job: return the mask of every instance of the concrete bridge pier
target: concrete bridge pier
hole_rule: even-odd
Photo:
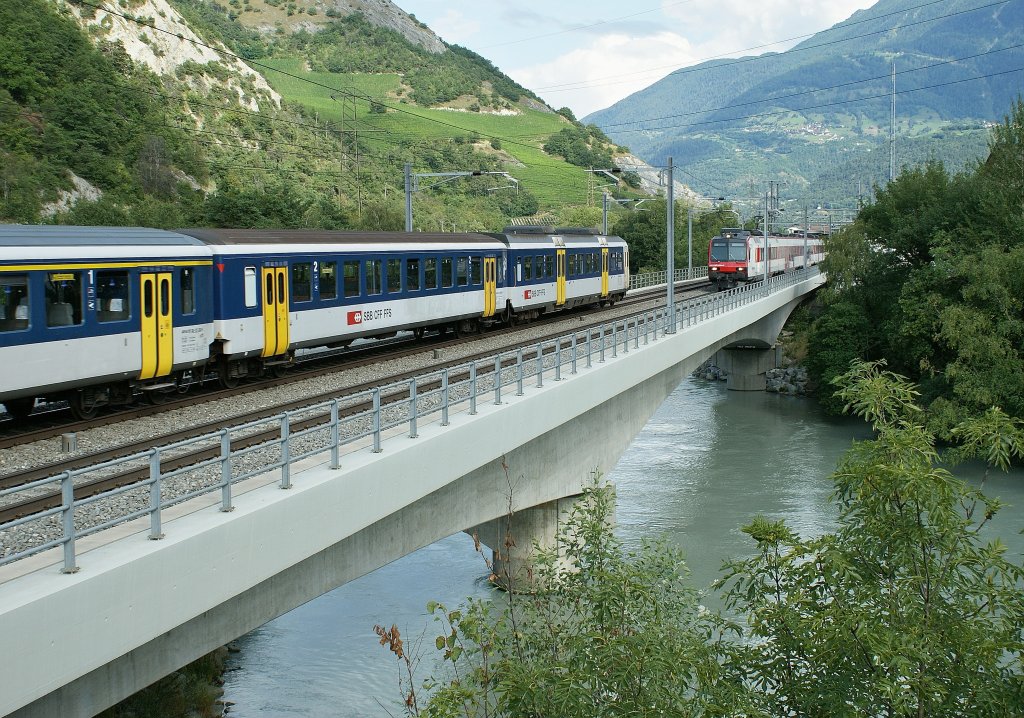
[[[737,391],[764,391],[766,387],[766,372],[776,367],[776,353],[774,348],[751,344],[724,348],[719,354],[718,366],[727,372],[727,389]]]
[[[560,531],[576,503],[582,498],[581,493],[516,511],[465,531],[492,551],[492,573],[495,584],[502,589],[517,592],[531,592],[535,587],[534,563],[537,549],[550,549],[556,547]]]

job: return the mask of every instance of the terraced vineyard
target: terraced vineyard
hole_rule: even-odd
[[[540,147],[550,135],[568,125],[558,114],[519,107],[517,115],[426,108],[404,103],[398,98],[403,86],[398,74],[330,73],[306,71],[299,59],[275,59],[260,62],[283,72],[266,72],[267,79],[286,100],[302,104],[328,121],[339,122],[343,116],[339,93],[349,92],[385,103],[389,109],[386,113],[371,113],[369,100],[355,102],[357,126],[365,131],[359,136],[383,154],[395,150],[395,142],[430,142],[458,138],[476,140],[479,149],[499,155],[505,162],[506,169],[537,197],[543,210],[567,204],[584,204],[587,200],[588,177],[586,172],[544,152]]]

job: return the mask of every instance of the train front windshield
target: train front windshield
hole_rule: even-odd
[[[745,240],[728,240],[716,238],[712,240],[711,251],[711,260],[719,262],[746,262],[746,245]]]

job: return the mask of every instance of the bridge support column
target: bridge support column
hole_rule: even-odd
[[[727,389],[737,391],[764,391],[766,387],[766,372],[770,369],[775,368],[776,362],[775,350],[769,348],[740,347],[723,349],[719,354],[718,366],[727,372]]]
[[[482,544],[492,550],[492,572],[496,586],[519,593],[528,593],[535,589],[537,580],[534,574],[535,547],[549,549],[556,546],[559,532],[581,495],[576,495],[549,502],[525,509],[517,510],[510,514],[466,530],[468,534],[475,536]]]

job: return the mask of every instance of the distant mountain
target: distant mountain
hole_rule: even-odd
[[[768,178],[787,181],[786,196],[817,202],[849,200],[888,176],[888,144],[892,63],[897,69],[897,162],[911,164],[935,157],[955,169],[985,153],[987,123],[1001,119],[1024,86],[1024,72],[1006,72],[1024,67],[1024,0],[993,3],[988,0],[884,0],[783,53],[708,62],[677,71],[612,106],[583,118],[652,164],[663,164],[669,156],[688,173],[685,180],[702,193],[738,196],[762,193]]]

